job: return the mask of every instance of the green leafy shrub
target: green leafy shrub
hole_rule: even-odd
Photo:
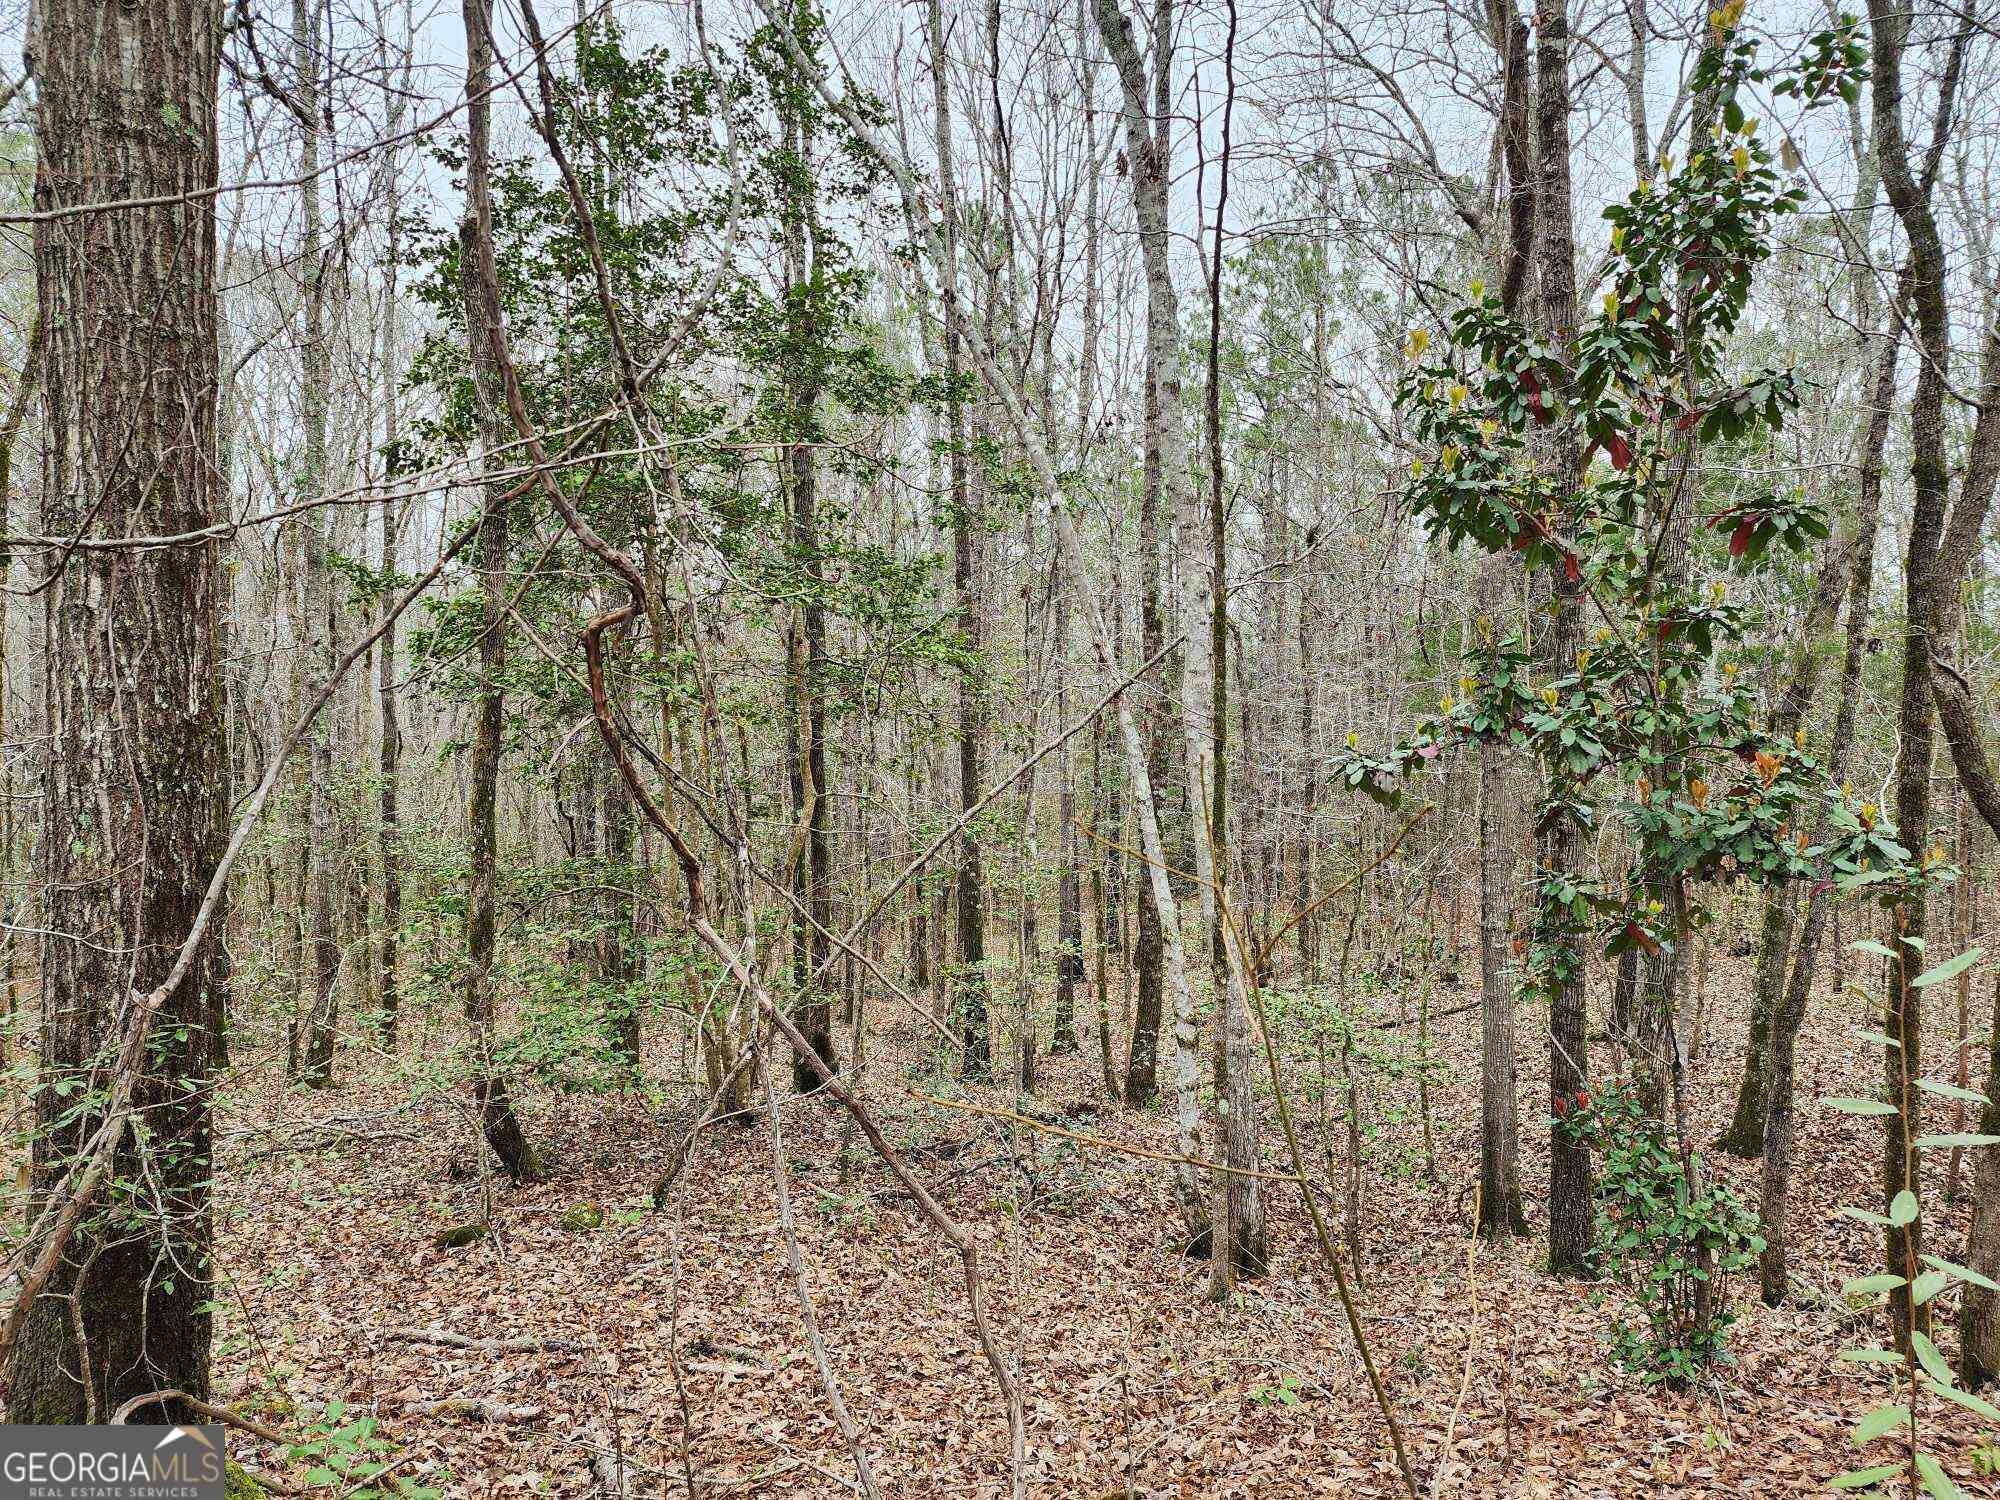
[[[1687,1387],[1714,1365],[1729,1362],[1724,1342],[1733,1318],[1724,1298],[1724,1278],[1750,1265],[1762,1247],[1753,1216],[1726,1186],[1710,1182],[1693,1194],[1687,1188],[1691,1174],[1667,1143],[1662,1122],[1648,1114],[1629,1085],[1616,1080],[1598,1092],[1559,1102],[1555,1127],[1571,1140],[1589,1147],[1599,1158],[1592,1260],[1598,1272],[1620,1286],[1642,1315],[1641,1320],[1616,1319],[1612,1337],[1615,1361],[1647,1382]]]

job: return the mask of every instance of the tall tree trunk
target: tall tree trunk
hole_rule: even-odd
[[[504,480],[482,481],[482,525],[478,552],[483,601],[479,686],[469,780],[468,831],[467,950],[464,1007],[473,1037],[472,1092],[484,1136],[504,1170],[517,1181],[541,1176],[541,1166],[524,1133],[494,1059],[496,1016],[494,973],[497,907],[497,785],[502,749],[509,527]],[[505,443],[503,395],[494,341],[501,312],[484,290],[476,261],[491,238],[490,157],[491,0],[463,0],[467,50],[467,214],[460,233],[461,273],[483,471]]]
[[[811,136],[798,112],[787,109],[782,126],[794,163],[789,190],[780,208],[790,335],[796,348],[785,395],[794,440],[783,458],[793,564],[803,570],[805,598],[797,611],[793,682],[797,699],[798,765],[794,783],[802,800],[794,809],[804,831],[803,865],[796,883],[798,907],[794,914],[795,1018],[800,1030],[830,1069],[837,1065],[829,990],[833,915],[830,836],[831,799],[827,785],[824,574],[818,520],[818,478],[815,458],[820,392],[807,351],[821,336],[813,303],[817,295],[813,266],[816,229]],[[793,1089],[808,1093],[819,1087],[819,1074],[807,1058],[793,1057]]]
[[[1577,321],[1570,162],[1569,19],[1565,0],[1537,0],[1535,53],[1539,302],[1535,322],[1561,358],[1569,358]],[[1554,963],[1568,974],[1550,981],[1550,1103],[1572,1101],[1588,1082],[1588,1043],[1582,949],[1563,906],[1550,895],[1540,895],[1536,919]],[[1591,1166],[1587,1148],[1554,1126],[1552,1107],[1549,1268],[1560,1275],[1586,1275],[1592,1235]],[[1582,853],[1581,827],[1566,810],[1546,817],[1539,850],[1538,887],[1580,873]],[[1581,587],[1559,576],[1554,583],[1549,651],[1560,672],[1574,661],[1583,639]],[[1546,456],[1559,496],[1572,494],[1580,476],[1575,440],[1565,433]],[[1551,768],[1547,793],[1561,795],[1562,773]]]
[[[1903,56],[1911,15],[1886,0],[1870,0],[1868,8],[1873,34],[1872,129],[1883,186],[1908,239],[1907,276],[1915,318],[1918,373],[1910,408],[1912,503],[1907,545],[1902,686],[1898,712],[1897,827],[1906,847],[1921,850],[1929,838],[1934,722],[1930,685],[1932,641],[1941,610],[1936,587],[1936,557],[1943,533],[1948,481],[1943,408],[1949,374],[1950,334],[1945,293],[1945,259],[1927,188],[1914,171],[1902,120]],[[1925,933],[1927,910],[1922,886],[1906,889],[1892,914],[1892,942],[1900,957],[1887,963],[1885,1031],[1898,1044],[1884,1048],[1884,1085],[1896,1112],[1882,1117],[1885,1129],[1880,1185],[1885,1206],[1902,1190],[1918,1188],[1919,1154],[1912,1144],[1921,1131],[1922,1093],[1912,1085],[1922,1070],[1922,991],[1910,983],[1922,966],[1917,956]],[[1908,1223],[1884,1228],[1885,1267],[1905,1279],[1917,1276],[1923,1241],[1922,1214]],[[1907,1284],[1890,1292],[1888,1313],[1891,1335],[1903,1346],[1912,1327],[1928,1332],[1930,1304],[1913,1307]]]
[[[1477,785],[1479,922],[1481,993],[1481,1135],[1479,1229],[1489,1237],[1527,1234],[1519,1174],[1517,1069],[1515,1060],[1516,998],[1505,964],[1512,913],[1509,893],[1514,863],[1513,845],[1508,841],[1505,758],[1501,745],[1482,739],[1478,751]],[[1500,250],[1503,305],[1518,316],[1534,251],[1536,186],[1528,26],[1513,6],[1496,3],[1491,8],[1492,39],[1500,57],[1502,77],[1500,152],[1508,186],[1509,208],[1506,237]],[[1483,563],[1478,578],[1478,616],[1474,624],[1490,654],[1498,654],[1505,571],[1499,562]]]
[[[1120,82],[1132,195],[1146,289],[1146,386],[1155,406],[1146,447],[1156,458],[1167,513],[1177,522],[1193,522],[1197,506],[1188,451],[1177,296],[1171,272],[1169,211],[1173,0],[1156,0],[1153,24],[1154,52],[1150,102],[1146,69],[1130,22],[1116,0],[1097,0],[1096,24]],[[1200,1137],[1198,1025],[1178,921],[1179,910],[1162,867],[1151,881],[1167,960],[1168,987],[1173,1005],[1174,1109],[1182,1156],[1197,1156]],[[1177,1195],[1193,1253],[1204,1252],[1208,1241],[1207,1207],[1191,1170],[1177,1172]],[[1191,807],[1198,807],[1200,789],[1198,728],[1185,722]],[[1197,875],[1213,879],[1201,866],[1210,864],[1200,811],[1195,811]],[[1186,655],[1205,650],[1207,636],[1198,627],[1191,632]],[[1201,889],[1204,911],[1213,910],[1214,890],[1206,883]],[[1158,822],[1156,805],[1140,809],[1142,822]],[[1163,849],[1148,849],[1147,859],[1164,864]],[[1200,671],[1186,673],[1199,683]]]
[[[296,63],[294,86],[303,125],[300,165],[303,232],[301,256],[303,318],[301,406],[303,446],[299,468],[301,499],[316,501],[328,490],[328,431],[332,396],[330,350],[325,324],[325,274],[320,186],[320,124],[321,8],[316,0],[294,0]],[[334,886],[338,844],[334,833],[332,740],[336,709],[331,702],[317,715],[310,737],[308,880],[310,936],[309,982],[299,1072],[302,1081],[315,1088],[330,1085],[335,1041],[339,947],[335,931]],[[331,546],[333,509],[303,519],[305,659],[309,685],[332,677],[335,664]]]
[[[1222,121],[1218,195],[1211,252],[1205,422],[1208,454],[1207,518],[1209,535],[1210,799],[1206,819],[1208,861],[1217,911],[1212,941],[1215,992],[1221,1008],[1215,1039],[1221,1165],[1214,1184],[1211,1298],[1226,1302],[1239,1278],[1262,1275],[1269,1254],[1258,1179],[1260,1114],[1247,985],[1257,984],[1248,943],[1248,902],[1230,903],[1228,815],[1229,726],[1228,521],[1221,412],[1222,295],[1235,80],[1234,57],[1238,25],[1236,0],[1226,0],[1228,20],[1224,54],[1226,89]]]
[[[38,91],[36,209],[34,247],[45,364],[42,499],[47,529],[92,538],[197,530],[217,521],[216,102],[222,12],[208,4],[107,5],[95,0],[43,0],[31,43]],[[32,1160],[33,1208],[40,1209],[102,1120],[95,1109],[137,1000],[169,977],[219,860],[217,790],[225,743],[217,669],[218,543],[190,547],[73,553],[44,598],[47,732],[40,859],[48,934],[42,941],[42,1048]],[[220,935],[212,924],[127,1067],[142,1137],[126,1122],[112,1169],[123,1208],[86,1214],[43,1290],[28,1309],[8,1369],[7,1412],[13,1423],[104,1423],[126,1398],[171,1387],[201,1401],[211,1394],[211,1036]],[[200,1420],[178,1400],[147,1409],[149,1421]],[[144,202],[114,213],[86,209],[109,198]]]
[[[376,648],[377,692],[379,719],[379,856],[381,868],[381,921],[378,956],[382,1045],[393,1054],[398,1042],[401,997],[399,975],[402,884],[399,798],[402,731],[395,688],[396,643],[394,626],[384,628]],[[387,244],[382,320],[382,364],[384,375],[384,440],[393,483],[401,463],[400,348],[401,333],[398,282],[401,207],[400,150],[392,146],[386,173],[387,200],[384,213]],[[378,514],[380,572],[385,579],[396,577],[402,503],[393,499],[383,503]],[[389,131],[393,136],[405,110],[400,94],[391,105]],[[381,604],[386,615],[392,603],[386,590]],[[410,64],[406,61],[403,83],[409,84]]]
[[[1803,1018],[1820,947],[1834,906],[1834,893],[1826,886],[1834,874],[1829,864],[1815,881],[1807,902],[1796,951],[1780,1005],[1770,1023],[1768,1085],[1766,1089],[1760,1227],[1766,1245],[1760,1256],[1760,1291],[1767,1305],[1782,1303],[1788,1291],[1787,1220],[1794,1123],[1795,1043]],[[1876,336],[1876,363],[1866,382],[1870,404],[1860,445],[1860,481],[1846,597],[1846,632],[1838,703],[1828,765],[1829,780],[1838,785],[1846,772],[1856,731],[1862,674],[1870,647],[1875,554],[1882,496],[1883,458],[1894,402],[1898,334],[1893,330]],[[1824,840],[1825,822],[1814,832]]]
[[[1164,1013],[1164,943],[1152,880],[1140,878],[1133,955],[1135,1005],[1128,1047],[1124,1097],[1128,1104],[1147,1105],[1157,1097],[1159,1037]],[[1142,551],[1139,620],[1139,655],[1143,662],[1153,662],[1165,645],[1161,582],[1165,567],[1165,544],[1160,513],[1161,485],[1158,446],[1151,436],[1158,423],[1158,393],[1155,383],[1147,379],[1144,397],[1145,451],[1141,483],[1139,540]],[[1165,778],[1168,702],[1163,668],[1155,664],[1141,679],[1146,707],[1144,751],[1150,783],[1157,788]]]
[[[962,397],[964,322],[957,281],[959,224],[949,88],[949,67],[941,0],[928,0],[927,10],[939,167],[937,186],[942,209],[945,262],[939,282],[944,311],[945,371],[949,387],[950,507],[958,626],[968,662],[959,679],[958,724],[959,807],[968,814],[980,799],[985,730],[984,605],[979,584],[978,534],[969,495],[966,423]],[[954,1001],[962,1047],[961,1070],[969,1077],[984,1077],[992,1071],[986,971],[986,903],[982,855],[974,823],[969,819],[960,837],[955,896],[960,971]]]

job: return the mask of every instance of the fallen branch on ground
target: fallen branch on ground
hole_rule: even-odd
[[[151,1406],[177,1402],[194,1411],[215,1421],[244,1430],[268,1442],[284,1447],[292,1446],[293,1440],[266,1426],[225,1407],[194,1397],[179,1389],[171,1388],[150,1392],[131,1398],[118,1407],[111,1418],[111,1425],[126,1425],[135,1412]]]
[[[524,1337],[479,1339],[435,1327],[395,1328],[382,1330],[382,1336],[393,1340],[430,1344],[488,1354],[539,1352],[581,1353],[594,1349],[595,1345],[571,1340]]]

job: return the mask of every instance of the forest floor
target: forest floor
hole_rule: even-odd
[[[853,1468],[819,1383],[788,1267],[763,1124],[710,1130],[663,1212],[647,1203],[671,1147],[666,1105],[521,1089],[527,1127],[555,1173],[538,1186],[485,1185],[463,1109],[354,1053],[338,1090],[304,1095],[261,1066],[239,1073],[222,1107],[218,1397],[295,1430],[329,1399],[378,1414],[400,1474],[456,1496],[606,1495],[621,1460],[633,1495],[770,1497],[849,1494]],[[1476,1248],[1467,1232],[1477,1163],[1477,1009],[1441,1018],[1433,1033],[1451,1074],[1432,1088],[1438,1180],[1426,1180],[1412,1083],[1373,1083],[1363,1218],[1366,1325],[1425,1493],[1440,1496],[1782,1495],[1821,1492],[1831,1475],[1887,1456],[1851,1446],[1851,1424],[1885,1397],[1881,1371],[1835,1361],[1841,1347],[1874,1338],[1838,1292],[1844,1278],[1874,1269],[1879,1241],[1837,1207],[1871,1203],[1880,1125],[1812,1106],[1822,1094],[1871,1092],[1877,1055],[1854,1037],[1856,1002],[1819,999],[1800,1047],[1793,1304],[1765,1310],[1747,1277],[1733,1282],[1735,1365],[1708,1391],[1682,1395],[1646,1388],[1611,1365],[1605,1335],[1613,1312],[1590,1288],[1543,1273],[1544,1060],[1525,1015],[1521,1029],[1524,1171],[1534,1238]],[[1030,1186],[996,1121],[911,1099],[939,1085],[921,1028],[885,1011],[870,1045],[869,1095],[892,1140],[977,1242],[998,1328],[1023,1364],[1031,1497],[1268,1497],[1398,1493],[1384,1429],[1295,1189],[1270,1184],[1275,1267],[1224,1310],[1207,1301],[1208,1268],[1175,1252],[1168,1166],[1024,1133],[1012,1151],[1035,1159]],[[1007,1495],[1006,1414],[974,1338],[957,1261],[855,1135],[844,1177],[839,1107],[810,1099],[782,1109],[799,1240],[826,1342],[885,1496]],[[1038,1115],[1159,1152],[1173,1149],[1167,1114],[1105,1107],[1094,1046],[1044,1062]],[[1996,1494],[1976,1417],[1933,1401],[1933,1447],[1970,1494]],[[1692,1095],[1706,1141],[1724,1124],[1741,1061],[1732,1044],[1699,1059]],[[1745,962],[1717,958],[1706,1034],[1735,1044],[1744,1034]],[[1968,1215],[1928,1187],[1932,1249],[1959,1257]],[[439,1248],[438,1231],[479,1217],[490,1190],[493,1233],[470,1246]],[[498,1353],[412,1341],[393,1331],[428,1328],[509,1345]],[[1752,1205],[1756,1168],[1710,1155]],[[238,1432],[231,1439],[254,1469],[281,1475],[269,1452]],[[1439,1014],[1477,999],[1470,988],[1439,991]],[[1318,1156],[1317,1105],[1304,1101],[1309,1153]],[[1280,1165],[1283,1145],[1267,1117],[1266,1162]]]

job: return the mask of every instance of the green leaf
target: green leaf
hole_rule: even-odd
[[[1901,1465],[1885,1464],[1861,1470],[1846,1472],[1829,1481],[1830,1487],[1838,1490],[1857,1489],[1878,1484],[1902,1472]]]
[[[1859,1028],[1855,1028],[1854,1034],[1864,1040],[1873,1042],[1879,1045],[1894,1048],[1901,1048],[1899,1041],[1882,1033]]]
[[[1897,1193],[1889,1205],[1888,1215],[1891,1225],[1897,1227],[1905,1226],[1915,1221],[1919,1213],[1919,1204],[1916,1195],[1910,1189],[1906,1188]]]
[[[1965,1500],[1964,1493],[1945,1473],[1936,1460],[1927,1454],[1918,1453],[1914,1458],[1915,1465],[1926,1489],[1936,1500]]]
[[[1862,940],[1850,945],[1850,950],[1872,954],[1893,960],[1898,956],[1893,950],[1878,941],[1872,940]]]
[[[1978,962],[1983,955],[1983,948],[1974,948],[1927,970],[1911,981],[1912,987],[1921,989],[1928,988],[1952,979]]]
[[[1910,1412],[1907,1406],[1900,1404],[1893,1404],[1877,1408],[1862,1419],[1856,1426],[1853,1433],[1853,1440],[1856,1445],[1864,1445],[1874,1441],[1896,1428],[1907,1426],[1910,1421]]]
[[[1911,1295],[1914,1306],[1920,1306],[1935,1296],[1950,1284],[1949,1278],[1935,1271],[1924,1271],[1912,1282]]]
[[[1843,1294],[1847,1296],[1871,1296],[1903,1287],[1908,1283],[1904,1276],[1889,1274],[1876,1274],[1849,1279],[1843,1286]]]
[[[1970,1268],[1951,1262],[1932,1254],[1924,1254],[1921,1258],[1927,1264],[1948,1275],[1992,1291],[2000,1292],[2000,1283]]]
[[[1913,1144],[1920,1148],[1978,1147],[2000,1144],[2000,1135],[1969,1133],[1949,1133],[1918,1137]]]
[[[1931,1340],[1922,1331],[1912,1331],[1911,1336],[1912,1348],[1925,1373],[1934,1381],[1942,1385],[1954,1384],[1954,1378],[1948,1364]]]
[[[1882,1116],[1900,1113],[1896,1107],[1880,1101],[1856,1098],[1831,1097],[1820,1101],[1827,1107],[1846,1114],[1861,1116]]]
[[[2000,1408],[1980,1397],[1956,1387],[1927,1382],[1927,1387],[1937,1395],[1964,1407],[1993,1422],[2000,1423]]]
[[[1885,1364],[1900,1365],[1902,1361],[1901,1357],[1892,1351],[1878,1347],[1843,1350],[1836,1358],[1842,1362],[1880,1365]]]
[[[1977,1091],[1938,1081],[1926,1079],[1919,1079],[1914,1081],[1918,1088],[1937,1096],[1981,1104],[1990,1102],[1984,1094]]]
[[[1846,1206],[1837,1210],[1837,1215],[1847,1217],[1880,1227],[1888,1227],[1889,1221],[1886,1216],[1856,1207]]]

